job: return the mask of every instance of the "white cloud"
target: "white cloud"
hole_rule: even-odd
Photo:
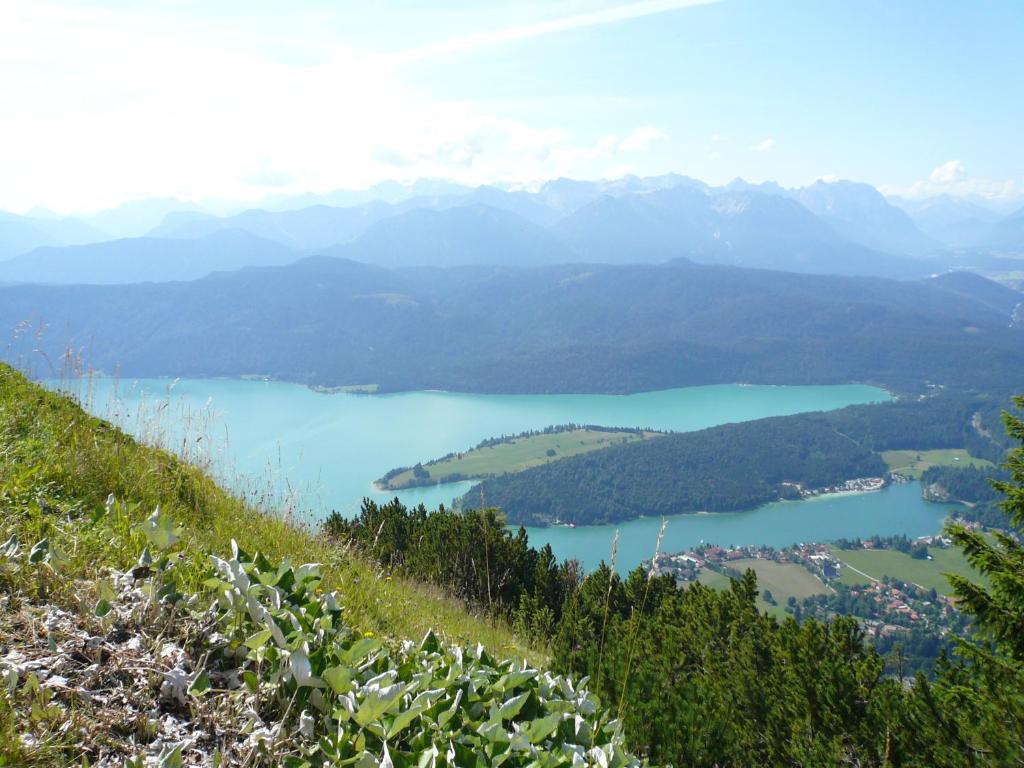
[[[636,129],[628,136],[623,140],[619,146],[621,150],[629,152],[646,150],[650,144],[656,141],[668,138],[665,133],[659,129],[653,126],[643,126]]]
[[[907,186],[887,185],[878,187],[884,194],[918,198],[928,197],[946,194],[956,197],[977,197],[994,200],[1015,198],[1024,196],[1024,179],[992,179],[972,176],[963,162],[959,160],[951,160],[943,163],[932,170],[927,179],[919,180]]]
[[[776,147],[776,141],[772,138],[765,138],[765,139],[749,147],[751,151],[763,153],[771,152]]]
[[[941,184],[949,184],[962,181],[967,178],[967,172],[963,163],[959,160],[950,160],[940,165],[933,170],[929,176],[929,180],[934,183]]]
[[[711,161],[715,161],[721,158],[721,153],[716,151],[715,151],[708,154],[707,159]]]

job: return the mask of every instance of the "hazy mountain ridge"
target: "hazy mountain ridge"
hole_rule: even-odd
[[[556,225],[555,230],[584,259],[615,262],[658,261],[685,256],[704,262],[803,272],[843,274],[871,274],[906,277],[927,275],[935,266],[894,255],[883,254],[843,239],[834,229],[795,200],[788,197],[743,189],[710,196],[696,189],[678,187],[667,190],[618,198],[605,196],[571,214]]]
[[[936,241],[949,247],[958,248],[970,247],[983,244],[990,238],[993,225],[1001,218],[1000,213],[966,199],[952,197],[948,195],[939,196],[917,200],[894,197],[889,201],[907,212],[921,231]]]
[[[326,250],[325,254],[388,267],[430,266],[445,267],[479,264],[534,266],[574,261],[574,254],[546,229],[531,223],[509,211],[478,204],[439,210],[418,208],[372,225],[365,233],[353,242]]]
[[[249,266],[264,266],[285,264],[300,258],[290,249],[242,230],[222,230],[200,238],[188,240],[148,237],[130,238],[73,246],[45,246],[0,263],[0,282],[62,284],[120,284],[193,280],[217,271],[230,271]]]
[[[82,349],[90,364],[129,375],[236,375],[257,373],[295,381],[326,384],[377,383],[385,390],[434,389],[491,392],[620,392],[735,381],[784,384],[870,381],[914,389],[930,382],[1003,388],[1024,368],[1024,334],[1010,326],[1009,306],[1018,295],[975,276],[912,282],[795,274],[681,262],[663,265],[569,265],[523,269],[480,267],[387,270],[337,258],[319,257],[282,267],[254,268],[212,275],[194,282],[119,286],[24,286],[0,289],[0,326],[45,322],[56,332],[10,345],[4,354],[10,360],[36,356],[34,350]]]
[[[1009,249],[1024,253],[1024,207],[1018,210],[998,222],[993,226],[992,243],[996,248]]]
[[[21,216],[0,211],[0,262],[42,246],[53,245],[70,245],[101,241],[109,236],[74,218],[60,218]]]
[[[108,241],[93,225],[102,225],[112,232],[137,232],[146,222],[161,222],[147,231],[146,238],[193,240],[236,229],[302,254],[330,253],[386,265],[548,264],[561,262],[656,263],[682,257],[704,262],[819,273],[917,277],[965,264],[958,255],[941,253],[942,247],[990,247],[1004,252],[1024,248],[1024,229],[1019,212],[1002,219],[992,211],[959,199],[935,198],[930,202],[893,199],[894,206],[869,184],[819,181],[805,188],[785,189],[772,181],[754,185],[739,178],[719,188],[677,173],[645,178],[630,176],[608,181],[552,180],[532,191],[486,186],[472,188],[436,179],[409,184],[385,183],[369,189],[301,196],[223,217],[173,199],[143,200],[88,217],[88,221],[0,214],[0,258],[8,258],[41,248]],[[195,272],[184,263],[162,265],[151,273],[141,269],[132,280],[165,280],[167,276]],[[20,281],[53,281],[52,270],[43,262],[35,272],[26,264],[16,270]],[[81,282],[103,282],[101,261],[96,272]],[[273,262],[227,259],[237,267]],[[179,257],[169,248],[166,259],[190,259],[186,248]],[[139,239],[140,256],[147,259],[146,240]],[[127,246],[123,244],[95,251],[104,254]]]
[[[940,245],[922,233],[904,211],[888,203],[878,191],[870,185],[844,181],[828,182],[818,181],[797,191],[795,196],[806,208],[829,224],[844,238],[872,249],[915,255],[923,255],[936,250]]]

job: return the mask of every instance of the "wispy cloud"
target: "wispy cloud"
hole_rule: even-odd
[[[765,139],[749,147],[751,151],[763,153],[771,152],[776,147],[776,142],[774,138],[765,138]]]
[[[643,126],[636,129],[620,143],[619,149],[629,152],[640,151],[646,150],[651,143],[667,138],[666,134],[659,129],[653,126]]]
[[[484,31],[468,35],[451,38],[406,50],[391,57],[395,62],[402,63],[438,56],[450,55],[543,36],[576,29],[610,24],[697,6],[714,4],[720,0],[641,0],[636,2],[595,11],[587,12],[500,29]]]

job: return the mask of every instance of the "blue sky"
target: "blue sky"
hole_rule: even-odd
[[[0,9],[0,206],[21,211],[37,204],[64,211],[86,211],[148,196],[252,200],[291,192],[365,186],[385,178],[447,177],[470,183],[528,183],[563,175],[587,178],[674,171],[717,183],[739,176],[799,186],[820,177],[861,179],[894,193],[1024,196],[1024,154],[1019,137],[1024,120],[1024,58],[1020,53],[1024,3],[725,0],[659,0],[456,3],[396,2],[60,2],[5,0]]]

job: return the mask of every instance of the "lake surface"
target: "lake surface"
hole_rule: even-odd
[[[788,387],[723,385],[676,389],[622,396],[596,395],[480,395],[442,392],[417,392],[380,395],[322,394],[296,384],[229,379],[135,380],[91,379],[73,386],[89,410],[212,469],[220,478],[259,501],[281,505],[314,521],[334,508],[346,515],[354,514],[365,496],[382,502],[398,495],[406,504],[446,504],[469,489],[469,482],[395,492],[379,492],[371,484],[388,470],[472,447],[483,439],[567,422],[681,431],[770,416],[829,409],[890,399],[884,390],[862,385]],[[746,514],[674,517],[666,535],[668,551],[700,542],[786,544],[799,540],[890,533],[921,534],[935,532],[944,508],[920,501],[916,485],[866,495],[770,505]],[[531,540],[550,543],[561,557],[580,557],[589,567],[608,557],[613,528],[531,529]],[[621,526],[620,565],[628,568],[651,555],[660,520],[638,520]]]
[[[668,518],[661,552],[678,552],[706,542],[726,546],[763,545],[781,547],[803,542],[904,534],[911,538],[937,533],[943,520],[956,505],[926,502],[922,499],[920,482],[909,482],[904,484],[890,485],[877,492],[827,495],[800,501],[778,501],[747,512],[681,515]],[[661,523],[660,518],[643,518],[612,526],[528,528],[530,542],[535,548],[550,543],[554,551],[564,558],[570,551],[590,572],[602,562],[609,563],[615,530],[619,530],[616,569],[623,574],[653,556]]]

